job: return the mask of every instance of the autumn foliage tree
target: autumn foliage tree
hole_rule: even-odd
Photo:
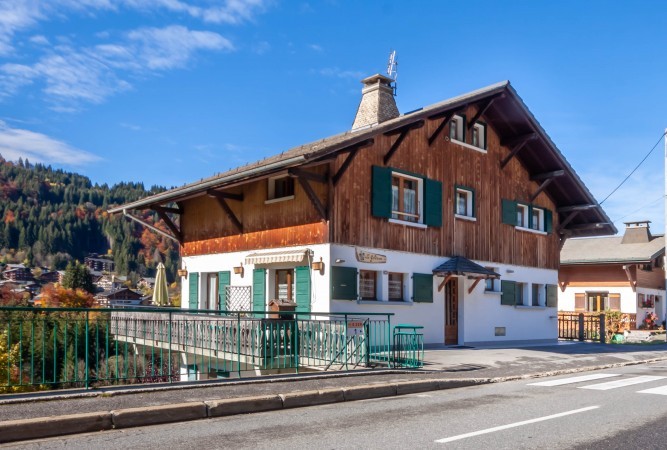
[[[91,308],[94,304],[94,297],[88,292],[82,289],[70,289],[60,285],[49,284],[42,289],[42,305],[46,307],[60,307],[83,308]]]

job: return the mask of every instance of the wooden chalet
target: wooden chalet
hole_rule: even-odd
[[[559,310],[570,312],[603,312],[607,310],[618,311],[636,316],[636,321],[639,325],[649,313],[655,313],[658,318],[658,325],[665,320],[666,305],[665,296],[665,242],[664,235],[654,235],[650,232],[649,221],[625,222],[626,228],[624,236],[609,236],[568,240],[561,251],[561,264],[559,274]]]
[[[255,163],[109,210],[150,226],[131,212],[151,208],[163,219],[181,246],[183,308],[264,311],[272,300],[293,301],[300,312],[395,312],[392,323],[424,324],[426,343],[437,344],[544,342],[557,340],[556,300],[560,249],[568,237],[612,234],[617,231],[600,206],[507,81],[404,114],[398,114],[390,79],[378,74],[363,80],[362,98],[351,131],[306,144]]]

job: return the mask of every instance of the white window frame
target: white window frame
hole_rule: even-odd
[[[486,143],[485,134],[486,125],[478,122],[474,124],[471,136],[471,145],[480,149],[486,150]],[[477,144],[474,143],[475,131],[477,134],[478,140]]]
[[[526,305],[527,294],[526,290],[527,290],[528,283],[522,282],[516,282],[515,285],[516,292],[520,292],[521,297],[520,298],[521,302],[520,303],[516,302],[516,306],[528,306],[530,305]]]
[[[473,198],[474,194],[472,190],[461,187],[456,187],[455,194],[455,199],[456,211],[455,216],[459,218],[474,219],[475,217],[475,212],[473,209]],[[466,210],[463,214],[459,209],[459,195],[464,195],[466,200]]]
[[[501,293],[500,284],[500,278],[489,278],[485,280],[485,293]],[[486,269],[493,271],[497,273],[500,271],[497,267],[486,267]]]
[[[398,303],[407,301],[406,282],[409,278],[407,273],[391,271],[387,273],[387,301],[394,302],[398,302]],[[401,274],[401,299],[399,300],[390,298],[390,294],[391,290],[389,284],[389,274]]]
[[[378,293],[380,284],[382,280],[381,279],[381,272],[376,270],[364,269],[359,269],[359,273],[358,278],[359,276],[358,287],[358,296],[361,301],[367,301],[374,302],[380,300]],[[363,298],[362,291],[362,276],[361,272],[370,272],[374,273],[375,277],[374,288],[374,293],[373,298]]]
[[[529,220],[529,210],[530,210],[529,206],[525,204],[517,203],[516,207],[517,211],[517,222],[516,226],[521,228],[528,229],[529,229],[528,224],[529,226],[528,218]],[[523,210],[522,211],[522,220],[520,224],[518,214],[519,209]]]
[[[267,199],[264,204],[268,204],[283,201],[294,199],[294,194],[288,196],[280,197],[275,197],[275,185],[277,180],[279,180],[290,177],[287,175],[279,175],[281,176],[271,177],[268,180],[268,186]],[[296,189],[296,186],[293,188]]]
[[[545,219],[544,209],[532,207],[532,229],[536,231],[544,231]],[[535,223],[535,213],[537,213],[537,223]]]
[[[546,307],[546,285],[538,283],[532,283],[531,288],[531,301],[530,305],[536,307]],[[537,300],[537,304],[535,304],[534,294],[535,292],[535,287],[537,287],[537,292],[538,296]]]
[[[422,178],[412,176],[399,172],[392,172],[391,174],[392,178],[392,210],[391,212],[392,216],[389,220],[389,222],[410,225],[420,227],[426,227],[423,222],[424,221],[423,206],[424,191]],[[418,216],[416,221],[411,221],[400,218],[405,214],[403,213],[393,211],[393,177],[397,177],[414,181],[417,183],[417,200],[416,211]],[[399,203],[401,200],[399,197]]]
[[[449,140],[457,142],[464,143],[464,121],[462,115],[454,115],[450,120],[450,125]]]

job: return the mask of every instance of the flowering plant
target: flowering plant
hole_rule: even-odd
[[[647,312],[647,313],[643,321],[646,329],[652,329],[656,327],[656,323],[658,319],[657,315],[653,312]]]

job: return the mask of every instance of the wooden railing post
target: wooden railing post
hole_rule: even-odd
[[[605,330],[606,323],[605,314],[603,313],[599,315],[599,330],[600,332],[599,339],[601,343],[605,343],[606,341],[606,328]]]
[[[578,334],[578,340],[580,341],[584,341],[585,337],[585,328],[584,315],[583,313],[579,313],[579,318],[578,316],[579,321]]]

